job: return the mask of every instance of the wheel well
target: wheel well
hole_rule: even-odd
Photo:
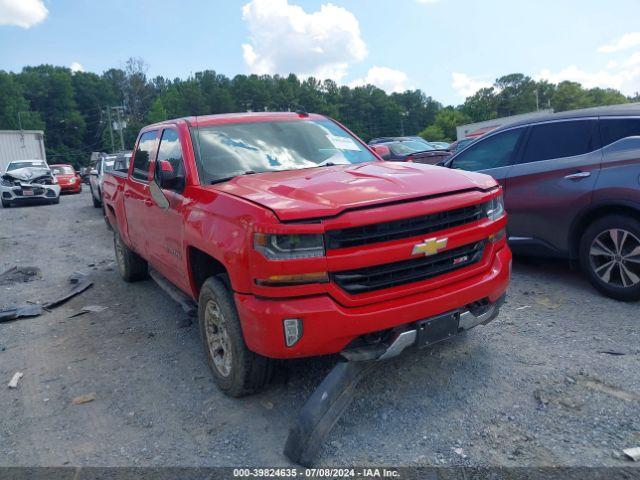
[[[115,222],[111,222],[109,215],[105,215],[108,221],[111,225],[113,229],[117,231],[117,219],[116,214],[114,208],[110,205],[106,205],[106,210],[107,208],[113,217],[114,221]],[[107,213],[105,209],[105,214]],[[103,203],[103,207],[105,206]]]
[[[196,293],[199,294],[200,290],[206,279],[214,275],[227,274],[227,271],[223,264],[208,254],[194,247],[189,247],[188,250],[190,274],[197,291]]]
[[[570,241],[570,253],[572,260],[578,257],[579,244],[583,233],[593,222],[603,217],[616,214],[627,215],[633,218],[640,220],[640,211],[636,208],[625,205],[612,205],[602,205],[591,210],[579,218],[572,229]]]

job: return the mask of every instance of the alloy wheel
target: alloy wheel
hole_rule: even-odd
[[[231,344],[228,332],[224,324],[224,317],[218,304],[214,300],[209,300],[206,305],[205,310],[205,331],[208,348],[215,367],[222,377],[227,377],[230,375],[232,366],[232,357]]]
[[[640,239],[632,233],[623,229],[609,229],[602,232],[595,237],[590,247],[589,253],[591,268],[602,281],[612,286],[626,288],[640,284]]]

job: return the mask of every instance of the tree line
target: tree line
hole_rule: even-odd
[[[534,80],[522,74],[512,74],[499,78],[492,87],[482,89],[457,106],[444,106],[419,89],[390,94],[372,85],[349,87],[330,80],[301,79],[294,75],[237,75],[231,78],[211,70],[199,72],[185,79],[148,78],[146,64],[140,59],[131,58],[123,68],[111,68],[100,75],[88,72],[74,72],[64,67],[45,65],[24,67],[20,73],[0,71],[0,129],[44,129],[48,159],[80,166],[87,164],[91,151],[109,151],[120,146],[119,132],[114,132],[113,143],[109,127],[109,107],[123,106],[123,140],[126,149],[131,149],[140,128],[145,125],[175,117],[243,111],[277,111],[303,108],[307,111],[325,114],[341,122],[365,140],[379,136],[420,135],[429,140],[454,140],[457,125],[548,108],[558,111],[594,106],[640,101],[640,96],[628,97],[616,90],[596,88],[585,89],[580,84],[568,81],[557,84]]]

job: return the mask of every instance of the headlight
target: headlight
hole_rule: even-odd
[[[323,236],[319,234],[298,234],[290,235],[268,234],[256,233],[254,237],[254,248],[263,254],[267,259],[279,260],[298,259],[320,257],[324,256],[324,245]]]
[[[10,181],[3,178],[0,178],[0,185],[9,187],[12,186],[13,186],[13,182]]]
[[[505,212],[504,207],[503,196],[502,194],[485,203],[485,211],[486,215],[489,219],[494,221],[499,219]]]

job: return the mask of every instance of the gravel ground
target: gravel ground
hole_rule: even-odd
[[[60,307],[40,317],[0,324],[0,466],[174,466],[289,465],[282,452],[291,419],[336,360],[327,357],[282,364],[272,385],[262,394],[239,400],[224,397],[211,381],[194,324],[190,325],[181,309],[150,281],[128,285],[114,271],[112,239],[86,188],[84,194],[62,197],[60,205],[0,209],[0,272],[16,265],[39,266],[43,277],[0,286],[0,308],[28,300],[43,302],[69,288],[67,277],[76,270],[90,274],[95,286]],[[331,465],[607,466],[630,466],[620,450],[640,445],[640,316],[638,304],[626,304],[603,298],[565,264],[521,259],[515,262],[513,280],[506,305],[497,321],[434,348],[409,352],[379,367],[375,375],[362,381],[355,400],[329,437],[318,464]],[[86,305],[103,305],[107,310],[68,318]],[[25,373],[16,390],[5,386],[17,370]],[[73,397],[95,393],[95,400],[78,406],[72,403]]]

